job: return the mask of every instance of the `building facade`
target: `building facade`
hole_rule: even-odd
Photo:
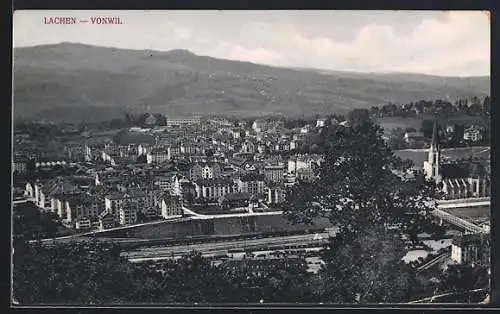
[[[274,187],[268,187],[267,190],[267,203],[270,204],[279,204],[284,202],[285,200],[285,192],[283,188],[278,186]]]
[[[255,174],[246,174],[240,177],[241,178],[236,179],[237,189],[239,193],[246,193],[250,195],[261,195],[265,193],[265,184],[263,175]]]
[[[187,117],[189,116],[185,117],[167,117],[167,127],[177,127],[195,125],[199,125],[201,122],[201,117],[195,116]]]
[[[167,219],[175,217],[180,217],[183,215],[182,200],[179,196],[169,195],[171,194],[167,194],[163,196],[161,203],[161,209],[162,217],[166,219]]]
[[[452,245],[451,259],[457,264],[469,264],[473,263],[486,265],[490,265],[489,256],[489,246],[488,235],[480,233],[475,234],[466,234],[462,236],[458,237],[453,240]]]
[[[196,198],[200,199],[201,198],[211,201],[217,201],[220,197],[230,193],[234,193],[236,189],[233,180],[225,178],[219,178],[217,179],[200,179],[194,182],[196,195]]]
[[[485,197],[490,196],[490,180],[488,177],[485,166],[479,162],[469,161],[442,163],[436,123],[434,126],[431,145],[428,154],[428,159],[424,163],[424,172],[427,179],[433,179],[437,184],[439,188],[444,194],[444,199],[453,199]]]
[[[277,164],[279,165],[268,165],[264,167],[264,169],[263,173],[265,177],[266,180],[270,182],[284,182],[285,170],[285,166],[281,164]]]
[[[190,169],[190,179],[193,181],[200,179],[209,179],[220,178],[222,174],[221,168],[219,164],[217,163],[195,163]]]

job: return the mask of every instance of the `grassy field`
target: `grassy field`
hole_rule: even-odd
[[[420,129],[422,122],[425,118],[413,118],[393,117],[386,117],[378,119],[378,123],[385,129],[383,130],[390,130],[398,128],[403,128],[401,129],[409,128],[413,128],[417,130],[417,131]]]

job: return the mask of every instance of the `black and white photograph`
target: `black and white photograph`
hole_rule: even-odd
[[[13,13],[12,181],[11,306],[189,306],[358,305],[490,304],[491,264],[490,205],[491,183],[490,16],[488,11],[210,10],[18,10]]]

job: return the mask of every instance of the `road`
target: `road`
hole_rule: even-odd
[[[443,293],[441,294],[428,297],[418,300],[409,302],[407,302],[411,304],[420,303],[431,303],[437,299],[449,296],[457,295],[461,295],[469,293],[474,293],[486,291],[488,289],[481,288],[483,289],[476,289],[468,291],[456,292],[455,291],[451,292]]]
[[[184,218],[177,218],[166,220],[161,220],[150,222],[119,227],[102,230],[97,230],[83,233],[79,233],[74,235],[64,236],[55,238],[51,238],[38,240],[31,240],[30,243],[39,242],[49,242],[55,240],[59,240],[72,239],[84,237],[112,231],[128,229],[137,227],[142,226],[153,225],[166,223],[186,221],[193,219],[190,217],[186,217]]]
[[[161,220],[150,222],[138,224],[123,226],[102,230],[95,230],[93,231],[55,238],[56,240],[73,239],[75,238],[89,236],[112,231],[123,230],[143,226],[152,225],[175,222],[180,222],[194,220],[214,219],[221,218],[248,217],[258,216],[275,215],[281,215],[282,211],[263,212],[243,213],[224,214],[216,215],[207,215],[199,214],[184,207],[185,213],[192,215],[191,217],[176,218],[165,220]],[[55,239],[42,239],[41,242],[49,242]],[[30,242],[36,242],[35,240]]]
[[[259,216],[274,215],[282,215],[282,211],[257,212],[252,212],[225,214],[218,214],[212,215],[200,214],[193,211],[186,207],[183,207],[184,213],[187,214],[192,215],[192,219],[213,219],[224,218],[245,217]]]
[[[418,267],[416,272],[419,273],[436,265],[437,264],[444,262],[445,260],[451,256],[451,252],[446,252],[436,257],[423,265],[419,267]]]
[[[12,203],[13,205],[20,204],[28,202],[28,200],[24,199],[20,200],[13,200]]]

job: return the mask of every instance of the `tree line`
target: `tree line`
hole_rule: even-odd
[[[490,115],[491,111],[491,100],[490,96],[486,96],[482,99],[476,96],[471,97],[463,97],[453,102],[440,99],[437,99],[433,101],[423,100],[401,104],[388,103],[381,106],[372,106],[370,109],[370,115],[378,117],[396,116],[405,117],[411,117],[419,114],[426,113],[438,115],[444,115],[449,116],[457,114],[474,115]]]

